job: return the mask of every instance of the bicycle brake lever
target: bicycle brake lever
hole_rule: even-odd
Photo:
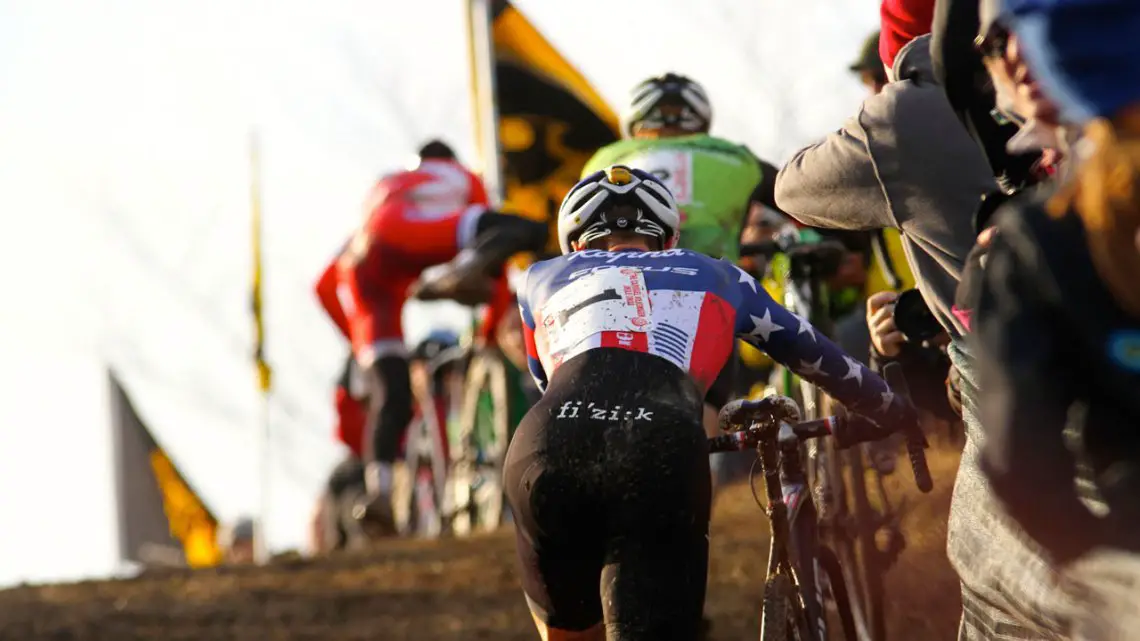
[[[915,422],[905,428],[906,444],[908,455],[914,475],[915,483],[922,493],[929,493],[933,488],[933,484],[924,450],[928,444],[920,426]],[[909,388],[902,370],[902,366],[895,361],[886,365],[883,370],[883,376],[893,392],[902,396],[907,403],[911,404]]]

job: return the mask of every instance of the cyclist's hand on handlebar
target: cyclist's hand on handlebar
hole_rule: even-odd
[[[894,434],[897,430],[882,426],[871,419],[862,415],[851,413],[845,413],[845,418],[842,429],[836,430],[834,434],[835,441],[839,449],[846,449],[865,442],[880,441]]]

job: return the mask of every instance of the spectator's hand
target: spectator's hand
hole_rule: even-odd
[[[897,293],[889,291],[881,291],[868,297],[866,315],[872,344],[877,353],[887,358],[896,358],[900,353],[905,342],[905,338],[895,325],[894,314],[894,303],[897,298]]]

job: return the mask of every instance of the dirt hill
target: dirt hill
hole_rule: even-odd
[[[537,639],[515,577],[512,534],[508,531],[464,540],[388,542],[368,552],[311,560],[280,560],[266,567],[156,572],[128,580],[14,588],[0,592],[0,641],[154,640],[173,641],[397,640],[432,641],[485,639],[531,641]],[[954,639],[960,604],[956,579],[945,558],[946,515],[957,455],[937,452],[930,459],[937,487],[932,495],[917,495],[908,469],[901,469],[889,479],[893,492],[908,495],[904,527],[909,545],[887,580],[891,639],[933,641]],[[712,531],[711,573],[707,610],[714,620],[713,638],[722,641],[756,638],[758,605],[767,546],[767,525],[746,486],[730,488],[719,501]]]

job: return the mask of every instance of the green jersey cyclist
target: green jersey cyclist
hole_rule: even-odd
[[[583,177],[616,164],[644,170],[658,178],[672,193],[681,215],[679,247],[694,250],[716,258],[737,259],[740,233],[755,192],[763,205],[778,212],[774,197],[774,183],[778,168],[757,158],[747,147],[708,134],[712,121],[712,107],[704,87],[691,79],[673,72],[642,81],[632,89],[629,102],[622,114],[623,139],[600,149],[584,166]],[[736,351],[708,393],[703,419],[707,435],[715,435],[718,410],[732,398],[735,392],[739,358]],[[724,461],[717,459],[714,463],[714,488],[721,475],[718,466]]]

